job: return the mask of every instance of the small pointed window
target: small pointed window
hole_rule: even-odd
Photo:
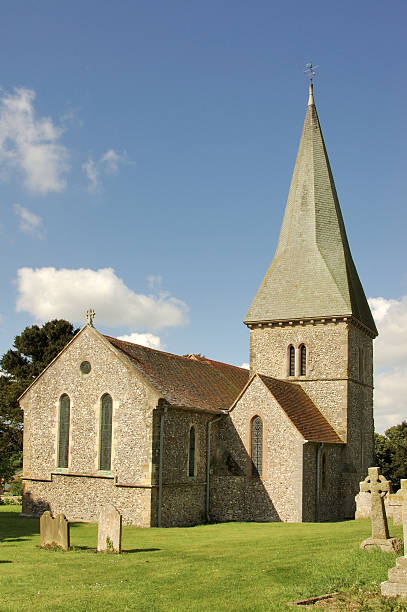
[[[195,427],[191,427],[189,437],[189,455],[188,470],[188,474],[191,478],[195,477],[196,455],[196,438]]]
[[[112,431],[112,397],[108,394],[103,394],[101,401],[101,413],[100,436],[99,468],[102,471],[110,471],[111,467],[111,453]]]
[[[263,456],[263,425],[262,420],[259,416],[255,416],[252,420],[251,425],[251,449],[252,471],[252,476],[261,476],[262,472]]]
[[[291,345],[289,348],[289,376],[295,376],[295,350],[293,346]]]
[[[59,415],[59,423],[58,446],[58,468],[68,468],[69,442],[70,412],[70,399],[67,394],[63,394],[60,398]]]
[[[300,375],[305,377],[306,373],[306,348],[304,344],[303,343],[300,347]]]

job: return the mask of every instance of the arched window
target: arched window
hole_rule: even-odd
[[[112,397],[108,394],[104,394],[101,399],[100,435],[99,464],[99,470],[104,471],[110,471],[111,467],[111,452],[112,430]]]
[[[188,474],[190,478],[195,477],[196,457],[196,436],[195,427],[192,426],[190,429],[189,438],[189,451]]]
[[[68,468],[69,442],[70,411],[70,399],[67,394],[63,394],[60,398],[59,407],[59,420],[58,443],[58,468]]]
[[[306,373],[306,348],[304,344],[303,343],[300,347],[300,375],[305,377]]]
[[[326,454],[327,453],[323,452],[321,460],[321,488],[326,490],[327,486],[327,465]]]
[[[252,471],[252,476],[261,476],[262,472],[263,454],[263,425],[262,420],[259,416],[255,416],[251,422],[251,449]]]
[[[291,345],[289,348],[289,376],[295,376],[295,351],[294,346]]]

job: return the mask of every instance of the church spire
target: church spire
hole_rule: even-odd
[[[324,317],[353,316],[377,336],[377,330],[352,258],[326,149],[314,101],[311,65],[306,68],[311,69],[308,106],[276,253],[274,258],[244,320],[245,324]]]

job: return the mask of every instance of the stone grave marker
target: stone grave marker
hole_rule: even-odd
[[[40,547],[50,547],[55,546],[60,548],[63,550],[68,550],[70,545],[70,529],[69,523],[63,514],[58,514],[54,519],[49,511],[45,511],[40,518]]]
[[[396,566],[392,568],[388,571],[388,580],[381,583],[381,591],[383,596],[400,596],[407,599],[407,514],[407,479],[401,479],[401,490],[397,493],[401,496],[402,504],[403,532],[404,544],[404,551],[405,555],[396,559]]]
[[[99,551],[116,552],[121,552],[122,519],[122,517],[113,505],[107,504],[101,508],[99,517],[98,528],[98,543],[97,550]]]
[[[371,504],[372,536],[361,543],[360,549],[368,549],[373,547],[377,547],[386,552],[391,552],[395,553],[399,551],[401,547],[401,540],[398,538],[390,538],[384,502],[384,497],[390,490],[390,483],[381,475],[379,475],[379,467],[370,467],[368,470],[368,475],[364,481],[360,483],[360,492],[370,492]]]

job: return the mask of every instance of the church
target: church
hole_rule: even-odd
[[[208,522],[239,521],[332,521],[354,517],[354,498],[373,458],[373,339],[378,334],[351,254],[314,100],[312,79],[305,120],[275,256],[243,320],[250,332],[250,371],[196,355],[179,356],[105,336],[94,328],[91,311],[87,323],[19,398],[24,417],[23,516],[39,516],[45,510],[65,514],[70,521],[96,521],[101,504],[112,503],[121,513],[125,523],[140,526],[185,526]]]

